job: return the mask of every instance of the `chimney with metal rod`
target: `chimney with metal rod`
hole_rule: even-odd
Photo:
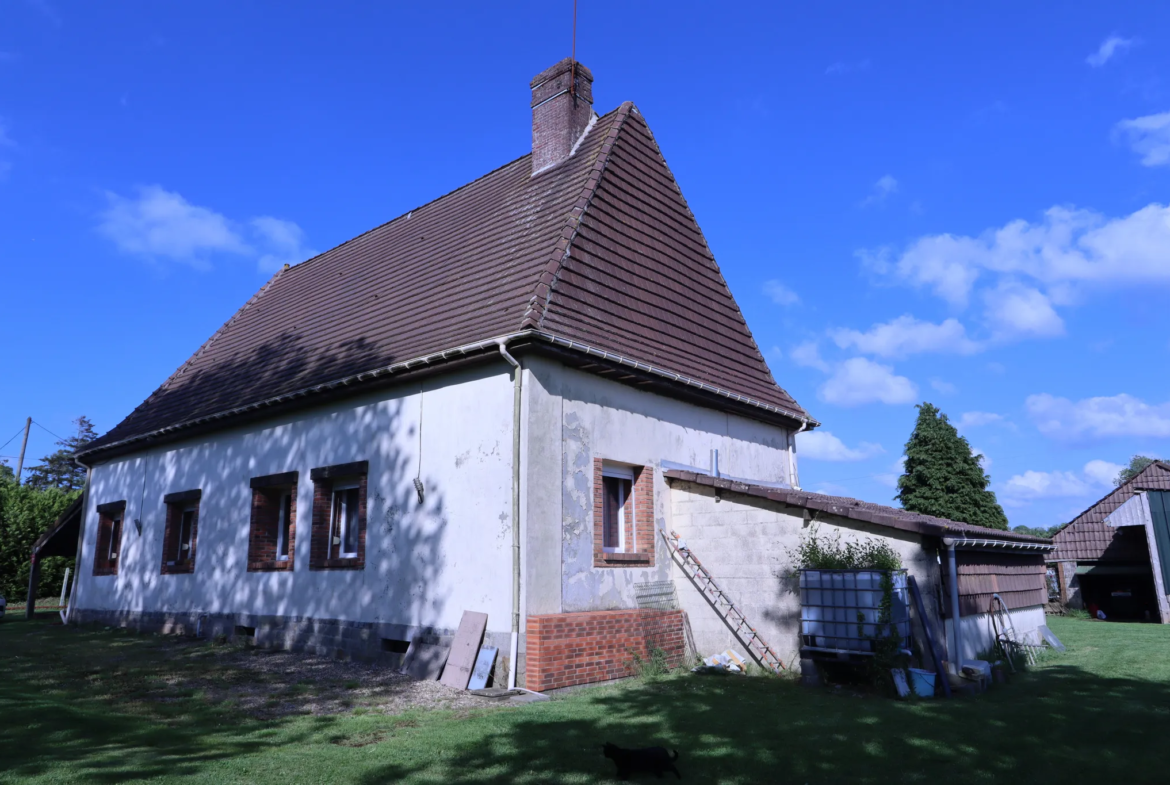
[[[594,118],[592,94],[592,72],[572,58],[566,58],[536,76],[531,82],[532,98],[532,122],[533,144],[532,171],[534,175],[568,159]]]

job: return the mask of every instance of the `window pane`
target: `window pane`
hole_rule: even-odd
[[[346,489],[345,496],[345,523],[343,547],[346,554],[356,554],[358,549],[358,530],[359,488]]]
[[[620,536],[620,510],[622,505],[621,492],[621,481],[617,478],[603,477],[603,548],[619,548],[621,543]]]
[[[278,548],[277,552],[278,558],[287,558],[289,554],[289,535],[291,524],[291,494],[286,494],[281,498],[281,503],[278,536]]]
[[[190,555],[191,538],[195,513],[195,510],[184,510],[182,514],[179,536],[178,552],[176,556],[177,560],[182,561],[188,559]]]
[[[109,546],[108,557],[110,561],[116,560],[119,550],[120,532],[122,520],[120,516],[112,521]]]

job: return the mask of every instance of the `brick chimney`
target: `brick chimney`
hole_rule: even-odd
[[[566,160],[587,128],[593,116],[591,87],[593,78],[590,70],[579,62],[574,65],[572,58],[566,58],[537,75],[531,82],[533,119],[532,123],[533,141],[532,170],[534,174]]]

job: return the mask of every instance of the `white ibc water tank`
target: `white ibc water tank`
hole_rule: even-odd
[[[883,593],[882,582],[886,572],[881,570],[803,570],[800,574],[802,648],[817,651],[864,653],[873,652],[873,639],[889,633],[880,622]],[[906,571],[898,570],[889,572],[892,583],[892,592],[889,625],[903,641],[903,648],[908,648],[910,631]]]

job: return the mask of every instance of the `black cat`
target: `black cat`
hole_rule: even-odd
[[[625,749],[608,742],[603,747],[604,756],[614,761],[619,779],[626,780],[631,774],[643,772],[652,773],[661,778],[664,772],[672,771],[681,780],[681,774],[672,762],[678,759],[678,753],[675,749],[673,759],[667,749],[660,746],[637,749]]]

